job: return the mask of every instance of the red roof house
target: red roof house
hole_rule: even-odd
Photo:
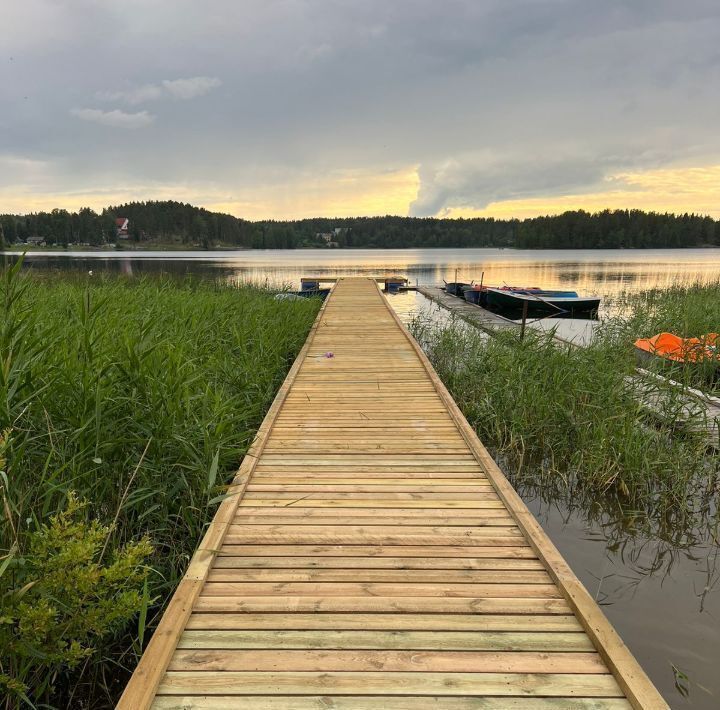
[[[129,218],[119,217],[115,219],[116,229],[116,236],[119,238],[128,238],[129,234]]]

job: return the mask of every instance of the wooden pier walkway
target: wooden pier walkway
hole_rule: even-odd
[[[191,708],[387,710],[576,709],[666,708],[664,701],[482,446],[422,353],[370,279],[339,279],[241,466],[228,498],[223,502],[120,701],[122,710]]]
[[[458,316],[476,327],[491,333],[501,330],[519,331],[519,326],[516,322],[494,313],[486,309],[470,303],[447,292],[442,287],[419,286],[415,289],[425,297]]]

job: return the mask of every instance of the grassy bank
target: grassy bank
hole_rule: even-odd
[[[515,332],[502,332],[491,338],[467,326],[452,325],[443,329],[416,322],[415,333],[425,343],[432,362],[472,425],[518,485],[541,486],[585,496],[608,496],[624,507],[652,520],[697,509],[701,502],[717,496],[718,457],[707,451],[705,436],[684,431],[670,408],[663,420],[649,416],[628,379],[635,370],[632,343],[636,337],[666,329],[685,334],[707,331],[720,321],[716,286],[648,293],[624,300],[624,315],[601,328],[594,344],[587,348],[560,347],[549,337],[530,331],[522,343]],[[663,400],[669,404],[676,395],[671,393]]]
[[[1,275],[0,372],[0,692],[7,708],[26,701],[60,707],[110,707],[147,640],[159,610],[172,591],[219,500],[315,317],[319,304],[316,300],[276,301],[264,290],[191,280],[125,279],[94,275],[29,277],[12,269]]]

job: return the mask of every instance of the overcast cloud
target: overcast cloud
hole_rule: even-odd
[[[720,109],[720,2],[712,0],[362,0],[3,0],[0,30],[0,211],[76,205],[83,200],[97,208],[114,199],[175,197],[251,217],[287,217],[331,211],[431,215],[485,210],[491,204],[583,195],[626,188],[630,204],[639,187],[616,176],[631,173],[706,168],[720,164],[717,123]],[[350,183],[359,198],[346,193]]]

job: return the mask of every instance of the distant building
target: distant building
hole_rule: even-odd
[[[321,239],[325,241],[326,245],[330,247],[339,247],[339,244],[337,240],[338,237],[344,234],[348,231],[347,228],[334,228],[333,231],[324,233],[316,233],[315,235],[317,239]]]
[[[115,219],[116,229],[116,235],[118,239],[129,239],[129,218],[119,217]]]
[[[45,246],[46,242],[44,238],[39,236],[32,236],[28,237],[26,242],[28,245],[39,246]]]

